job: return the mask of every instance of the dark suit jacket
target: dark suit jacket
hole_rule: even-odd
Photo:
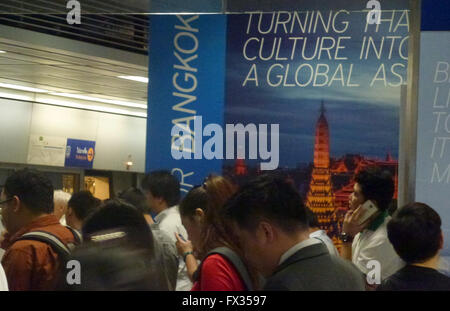
[[[283,262],[267,280],[264,290],[302,291],[300,290],[313,291],[361,291],[365,290],[365,280],[363,274],[349,261],[344,260],[339,257],[330,255],[325,245],[321,243],[308,246],[298,251]]]

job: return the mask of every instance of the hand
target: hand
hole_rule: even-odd
[[[179,255],[182,256],[187,252],[193,252],[193,246],[191,241],[184,241],[178,233],[175,233],[176,238],[177,240],[176,244],[177,250]]]
[[[366,210],[361,208],[361,206],[358,207],[358,208],[354,210],[350,210],[346,213],[343,224],[342,232],[344,232],[348,235],[353,238],[360,232],[366,228],[369,224],[372,219],[372,217],[371,217],[361,224],[359,224],[362,217],[366,212]]]

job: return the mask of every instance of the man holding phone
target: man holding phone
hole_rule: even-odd
[[[380,265],[381,271],[381,281],[385,279],[403,267],[404,263],[396,253],[387,236],[387,224],[390,219],[388,213],[388,209],[394,195],[395,187],[391,174],[387,171],[383,171],[377,167],[371,167],[358,173],[355,178],[354,190],[349,199],[349,210],[345,216],[341,234],[341,238],[343,242],[341,256],[346,259],[351,260],[366,276],[370,271],[372,267],[369,262],[375,259]]]

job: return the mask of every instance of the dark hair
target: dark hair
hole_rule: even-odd
[[[436,255],[440,248],[441,242],[441,219],[437,212],[427,205],[423,203],[411,203],[396,211],[387,225],[388,238],[398,255],[407,263],[421,263],[431,258]]]
[[[80,284],[68,285],[66,280],[66,274],[61,278],[60,285],[60,289],[64,290],[79,291],[141,291],[164,290],[164,280],[162,277],[157,265],[149,258],[147,253],[136,249],[130,248],[125,240],[118,240],[120,241],[106,243],[102,242],[88,242],[76,248],[71,257],[71,259],[77,260],[80,264],[82,280]]]
[[[95,212],[87,218],[82,228],[82,233],[84,240],[89,241],[91,237],[100,232],[115,230],[117,230],[125,232],[133,246],[138,249],[147,249],[151,252],[153,252],[153,235],[144,217],[141,212],[131,205],[119,199],[114,199],[112,200],[108,200]]]
[[[179,209],[182,217],[193,217],[197,208],[202,209],[205,215],[205,222],[201,229],[203,238],[200,245],[195,245],[199,255],[199,259],[203,259],[209,251],[217,247],[225,246],[235,251],[240,257],[248,271],[254,288],[259,288],[260,282],[257,272],[249,263],[244,256],[239,242],[239,238],[234,232],[230,219],[226,218],[224,208],[227,201],[237,190],[237,186],[228,179],[221,176],[209,176],[203,184],[192,189],[184,198],[180,204]]]
[[[169,207],[178,204],[180,199],[180,183],[170,172],[165,170],[151,172],[146,175],[142,181],[142,189],[145,191],[149,191],[154,197],[161,198],[165,200]]]
[[[131,187],[119,193],[118,197],[123,200],[137,208],[142,214],[148,214],[151,212],[150,211],[147,200],[145,196],[141,190],[134,187]]]
[[[236,191],[237,187],[224,177],[218,176],[210,176],[203,185],[195,188],[190,191],[181,202],[179,207],[181,216],[186,217],[193,217],[197,208],[203,209],[205,216],[205,225],[202,227],[203,237],[202,245],[196,245],[201,259],[209,251],[214,248],[220,246],[226,246],[233,249],[238,250],[238,238],[234,236],[229,221],[223,217],[223,207],[226,202]]]
[[[388,170],[383,171],[378,167],[370,167],[366,169],[361,171],[355,176],[355,181],[360,185],[361,189],[363,195],[366,200],[374,200],[381,211],[385,211],[388,209],[393,197],[395,189],[395,185],[391,174]]]
[[[54,190],[51,181],[46,176],[39,172],[25,168],[17,171],[7,178],[4,188],[5,194],[9,199],[16,195],[27,208],[29,210],[36,214],[43,213],[52,213],[54,209],[54,204],[53,200]]]
[[[261,219],[267,219],[277,224],[281,229],[287,233],[291,233],[299,229],[303,230],[307,228],[308,224],[306,208],[300,195],[290,183],[279,177],[268,175],[263,175],[244,185],[226,204],[226,214],[241,227],[248,230],[253,231]]]
[[[75,215],[79,220],[83,221],[98,208],[101,204],[101,200],[94,197],[90,191],[79,191],[81,192],[74,193],[71,198],[68,202],[68,206],[74,211]]]
[[[310,208],[306,208],[306,210],[308,221],[309,227],[314,228],[319,228],[320,226],[318,221],[317,216]]]

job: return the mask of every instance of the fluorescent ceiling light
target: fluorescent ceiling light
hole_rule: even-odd
[[[141,117],[146,118],[148,113],[144,112],[137,112],[116,108],[107,107],[82,104],[71,102],[62,101],[45,98],[40,98],[35,101],[41,103],[73,108],[89,110],[119,114],[126,115]]]
[[[137,76],[116,76],[119,78],[131,80],[139,82],[148,83],[149,79],[147,77]]]
[[[0,54],[4,53],[8,53],[5,51],[0,50]]]
[[[8,84],[4,83],[0,83],[0,87],[5,88],[20,90],[25,91],[40,93],[46,93],[50,92],[50,91],[43,89],[29,87],[18,85]]]
[[[12,99],[28,101],[32,100],[34,99],[30,96],[19,95],[15,94],[5,93],[0,92],[0,97],[3,98]]]
[[[84,100],[104,103],[123,106],[135,108],[147,109],[147,105],[145,104],[139,104],[135,103],[116,100],[112,100],[95,97],[88,96],[84,95],[67,93],[50,93],[50,95],[52,95],[66,97]]]

